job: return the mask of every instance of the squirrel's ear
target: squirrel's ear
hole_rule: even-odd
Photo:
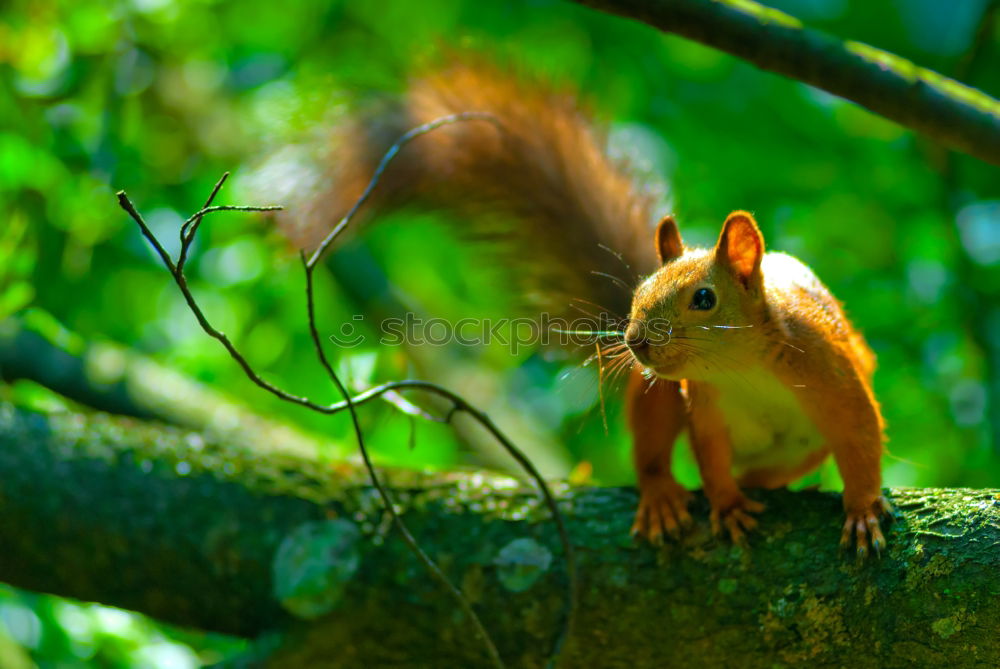
[[[744,211],[735,211],[727,217],[716,247],[716,261],[729,266],[740,281],[746,286],[759,281],[761,263],[764,252],[764,242],[763,237],[752,215]]]
[[[662,264],[681,256],[683,252],[683,244],[675,220],[672,215],[667,215],[662,218],[657,227],[655,235],[655,245],[659,260]]]

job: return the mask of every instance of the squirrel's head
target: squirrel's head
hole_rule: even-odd
[[[741,364],[745,351],[733,346],[735,341],[755,336],[754,328],[763,320],[764,292],[761,265],[764,253],[764,241],[757,224],[749,213],[737,210],[727,217],[716,245],[711,249],[684,248],[674,217],[667,216],[658,224],[654,243],[662,266],[637,288],[633,297],[629,323],[625,332],[625,342],[637,361],[660,377],[674,380],[687,379],[704,379],[726,374],[732,366]]]

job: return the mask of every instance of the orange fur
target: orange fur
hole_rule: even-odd
[[[779,487],[811,471],[832,452],[844,482],[845,542],[856,541],[860,553],[885,546],[878,520],[886,505],[880,494],[883,424],[872,388],[873,354],[847,319],[837,301],[804,264],[784,254],[765,254],[762,236],[751,214],[739,211],[728,216],[715,249],[684,249],[675,227],[656,235],[655,244],[664,263],[636,290],[626,339],[640,363],[663,380],[681,382],[688,398],[686,420],[705,489],[712,506],[714,528],[726,529],[736,542],[756,523],[749,514],[760,506],[743,495],[736,481],[752,486]],[[652,459],[656,445],[640,444],[651,429],[633,420],[636,449]],[[661,494],[656,486],[644,486],[640,477],[640,488],[646,508]],[[715,296],[711,308],[696,308],[698,292],[708,290]],[[653,323],[670,323],[665,337],[640,336],[655,329]],[[662,417],[642,412],[650,426],[661,423]],[[680,253],[664,254],[663,248],[683,248]],[[660,504],[666,514],[674,507],[664,502]],[[657,532],[643,531],[653,541]]]
[[[399,153],[380,180],[365,214],[402,206],[445,211],[459,233],[485,246],[497,262],[517,268],[511,274],[512,288],[532,306],[567,316],[570,300],[584,297],[609,314],[625,317],[631,295],[606,277],[615,276],[631,282],[631,274],[653,270],[656,261],[648,242],[651,197],[640,190],[629,176],[627,166],[607,155],[605,131],[589,122],[576,95],[532,76],[514,74],[466,53],[465,61],[414,75],[402,97],[373,110],[361,109],[332,135],[326,188],[307,206],[282,219],[284,230],[301,247],[314,248],[360,195],[385,151],[407,130],[441,117],[462,112],[488,112],[497,122],[474,120],[447,125],[416,139]]]

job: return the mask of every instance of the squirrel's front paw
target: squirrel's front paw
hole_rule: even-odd
[[[656,479],[642,484],[640,488],[640,502],[631,531],[633,536],[641,536],[656,545],[662,544],[664,531],[675,538],[680,536],[680,529],[691,524],[691,517],[687,510],[691,495],[684,487],[671,480]]]
[[[717,536],[721,535],[724,528],[728,533],[733,543],[741,546],[746,544],[745,532],[752,530],[757,524],[757,520],[748,514],[762,512],[765,507],[762,503],[752,500],[739,493],[724,503],[718,504],[713,501],[710,519],[713,533]]]
[[[880,527],[880,518],[884,516],[888,517],[892,512],[892,508],[885,496],[879,496],[870,504],[859,510],[847,511],[846,520],[843,526],[840,546],[844,549],[850,548],[852,544],[856,545],[857,556],[859,560],[866,559],[870,547],[879,557],[886,545],[886,541]]]

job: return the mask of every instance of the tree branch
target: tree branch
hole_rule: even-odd
[[[633,19],[734,55],[763,69],[795,79],[855,102],[876,113],[925,135],[947,146],[1000,166],[1000,102],[984,93],[892,54],[859,42],[839,39],[815,30],[804,28],[800,21],[786,14],[748,0],[573,0],[579,3],[605,12]]]
[[[276,666],[483,666],[486,659],[464,620],[402,542],[384,540],[390,524],[361,468],[330,466],[288,455],[260,457],[250,450],[127,419],[26,413],[0,404],[0,579],[17,586],[129,608],[175,623],[250,637],[297,622],[299,629],[275,661]],[[893,667],[946,661],[953,666],[994,666],[1000,657],[1000,491],[942,490],[891,490],[898,514],[888,533],[889,549],[881,561],[858,565],[836,552],[841,514],[839,494],[781,491],[756,494],[769,505],[747,553],[709,535],[705,500],[695,504],[696,527],[681,543],[658,550],[631,542],[627,535],[637,497],[632,489],[564,488],[557,491],[579,559],[581,598],[577,633],[563,651],[566,666],[723,666],[740,656],[741,666],[770,667],[775,663]],[[566,574],[560,542],[536,493],[504,478],[475,474],[429,475],[395,471],[385,480],[417,540],[468,596],[511,666],[541,666],[561,628]]]
[[[448,124],[468,120],[482,120],[491,116],[471,112],[443,117],[417,127],[404,134],[386,153],[360,199],[311,256],[302,255],[306,278],[307,316],[318,359],[344,400],[345,408],[350,414],[359,449],[366,471],[383,505],[406,544],[432,577],[449,592],[482,641],[494,667],[503,669],[505,665],[480,618],[462,592],[424,551],[403,522],[393,501],[379,479],[369,455],[351,396],[329,363],[316,328],[312,281],[312,273],[324,250],[349,223],[353,215],[376,186],[385,168],[402,147],[414,138]],[[184,260],[204,214],[216,211],[272,211],[282,208],[277,206],[209,206],[228,177],[228,171],[218,181],[203,208],[187,220],[180,229],[181,249],[179,260],[175,263],[123,190],[116,194],[120,207],[128,213],[167,268],[204,333],[220,342],[254,384],[282,400],[326,415],[343,409],[330,409],[288,392],[269,382],[255,372],[250,364],[226,335],[211,324],[190,291],[184,271]],[[421,387],[454,402],[450,414],[464,412],[479,422],[518,463],[537,485],[556,522],[563,547],[569,575],[565,632],[556,641],[551,661],[556,662],[563,643],[572,633],[577,605],[577,584],[574,553],[560,512],[546,482],[532,463],[487,416],[450,391],[426,382]]]
[[[276,448],[306,454],[329,452],[330,443],[277,418],[264,418],[233,398],[216,389],[207,387],[132,350],[107,342],[92,342],[62,328],[46,313],[36,310],[0,320],[0,380],[10,384],[26,378],[84,406],[114,414],[159,421],[191,430],[207,432],[227,440],[245,442],[262,449]]]

